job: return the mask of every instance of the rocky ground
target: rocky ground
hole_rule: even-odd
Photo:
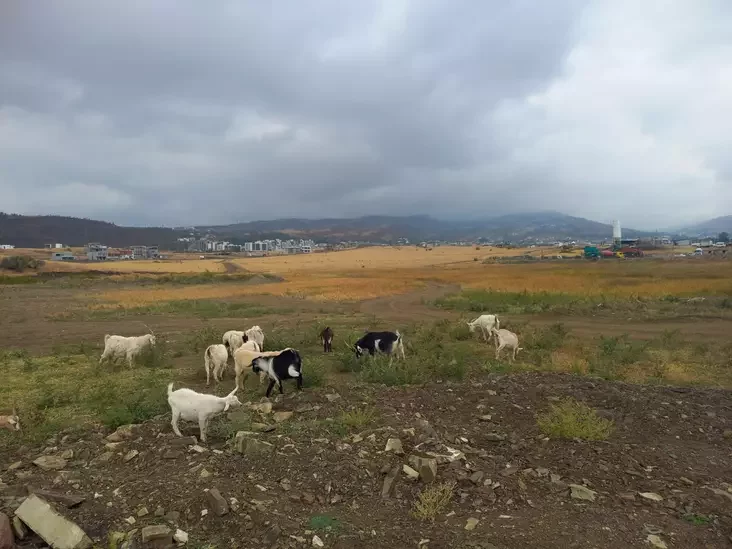
[[[101,547],[170,546],[174,532],[191,547],[241,548],[264,547],[518,549],[599,548],[719,548],[732,546],[732,468],[732,402],[728,391],[635,386],[569,376],[530,374],[486,377],[481,384],[437,384],[405,388],[351,385],[334,390],[288,391],[283,399],[246,406],[213,425],[209,445],[172,435],[168,417],[115,432],[64,432],[37,447],[0,448],[0,510],[11,518],[30,492],[50,502]],[[550,440],[539,431],[535,416],[552,402],[567,395],[586,402],[617,425],[608,442]],[[435,473],[435,484],[455,482],[450,500],[431,522],[413,516],[414,504]],[[39,538],[29,531],[18,547],[46,547]],[[157,525],[158,540],[143,545],[140,534],[150,537]],[[187,424],[183,434],[198,436],[197,425]]]

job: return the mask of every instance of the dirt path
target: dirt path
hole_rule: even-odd
[[[380,318],[396,321],[436,320],[446,318],[456,318],[460,315],[456,312],[430,307],[426,303],[460,290],[459,285],[451,285],[428,282],[424,289],[414,292],[363,301],[360,306],[360,312],[365,314],[374,315]]]

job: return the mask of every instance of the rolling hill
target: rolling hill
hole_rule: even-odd
[[[715,237],[722,232],[732,233],[732,215],[719,217],[695,224],[681,229],[678,232],[682,234],[692,235],[709,236]]]
[[[197,226],[193,232],[199,236],[208,234],[217,239],[240,243],[245,241],[269,238],[311,238],[317,241],[335,242],[346,241],[393,242],[400,238],[406,238],[413,242],[438,240],[445,241],[488,239],[516,241],[523,240],[602,239],[611,237],[612,229],[610,225],[554,212],[535,212],[533,213],[511,214],[487,219],[462,221],[439,220],[425,215],[405,216],[368,216],[357,218],[331,219],[286,219],[259,221],[213,226]],[[46,244],[59,242],[71,246],[79,246],[94,240],[114,247],[137,245],[157,245],[168,249],[173,247],[178,237],[191,234],[191,229],[154,227],[149,228],[125,227],[102,221],[60,216],[28,216],[0,213],[0,244],[13,244],[17,247],[42,247]],[[630,237],[651,234],[624,228],[624,235]]]

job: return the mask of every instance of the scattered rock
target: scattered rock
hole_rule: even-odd
[[[218,516],[223,516],[229,512],[229,507],[227,502],[220,493],[218,489],[213,488],[208,491],[207,495],[207,499],[210,506],[213,510]]]
[[[15,515],[12,520],[12,524],[15,536],[18,540],[25,540],[28,535],[28,530],[23,522]]]
[[[408,465],[404,464],[402,468],[403,472],[411,479],[417,480],[419,477],[419,472],[414,469]]]
[[[95,463],[106,463],[110,461],[114,456],[114,452],[108,451],[103,453],[98,456],[91,462]]]
[[[235,442],[235,448],[239,453],[248,455],[267,454],[274,452],[274,445],[268,442],[260,440],[254,437],[249,436],[246,432],[240,431],[236,433]]]
[[[405,454],[404,452],[401,440],[397,438],[389,438],[386,444],[385,451],[387,452],[391,451],[399,455]]]
[[[177,544],[182,545],[186,544],[188,541],[189,536],[188,535],[185,531],[178,529],[176,529],[176,531],[173,536],[173,539]]]
[[[418,418],[416,421],[417,426],[423,433],[432,438],[438,438],[438,434],[428,421],[422,418]]]
[[[169,511],[164,515],[164,519],[172,523],[177,523],[180,519],[180,512],[176,511]]]
[[[45,456],[41,456],[32,462],[40,468],[45,471],[58,470],[65,468],[67,464],[67,460],[59,456],[51,456],[47,455]]]
[[[312,546],[320,548],[324,547],[324,543],[319,536],[315,535],[314,535],[312,539]]]
[[[576,484],[570,484],[569,486],[571,491],[570,494],[572,499],[576,499],[581,500],[594,502],[596,497],[596,492],[584,486]]]
[[[132,525],[136,524],[137,521],[135,517],[131,516],[125,519],[125,523],[126,522],[130,525]]]
[[[732,501],[732,493],[730,493],[724,490],[716,488],[708,488],[715,494],[724,497],[731,501]]]
[[[111,443],[113,442],[109,442],[105,444],[105,448],[108,450],[112,451],[116,450],[121,446],[123,445],[123,442]]]
[[[125,462],[129,462],[130,461],[139,455],[139,451],[133,449],[128,452],[123,458]]]
[[[199,476],[201,479],[205,479],[209,478],[213,476],[211,472],[204,468],[202,468],[199,474]]]
[[[256,432],[270,432],[275,430],[277,426],[260,423],[252,423],[251,426],[252,430]]]
[[[114,443],[120,442],[126,439],[132,438],[138,430],[140,426],[137,424],[130,424],[126,425],[123,425],[117,428],[117,430],[106,437],[106,441]]]
[[[140,518],[147,516],[149,513],[147,507],[143,506],[137,512],[137,516]]]
[[[8,466],[7,469],[9,471],[14,471],[22,467],[23,463],[22,461],[17,461]]]
[[[73,459],[74,455],[74,451],[71,449],[67,449],[60,453],[59,456],[60,458],[68,460]]]
[[[393,494],[396,482],[397,477],[399,473],[399,469],[400,468],[396,467],[390,471],[384,479],[381,494],[382,498],[387,499]]]
[[[339,400],[341,397],[341,395],[337,393],[332,393],[334,394],[327,394],[325,395],[326,399],[330,402],[333,402]]]
[[[169,460],[177,459],[184,455],[182,450],[168,450],[162,455],[163,459],[171,459]]]
[[[277,423],[281,423],[287,420],[293,416],[293,412],[291,411],[278,411],[273,414],[273,420]]]
[[[481,471],[476,471],[470,476],[470,480],[473,484],[478,485],[482,482],[484,475],[485,474]]]
[[[189,449],[190,451],[198,453],[203,453],[207,451],[206,448],[203,447],[197,444],[192,446]]]
[[[163,540],[169,543],[172,541],[171,530],[167,525],[150,525],[142,528],[141,532],[142,542],[144,543],[148,543],[159,540]]]
[[[10,520],[8,516],[1,512],[0,513],[0,549],[15,549],[14,535]]]
[[[28,486],[27,490],[30,495],[32,493],[46,500],[61,504],[68,508],[73,508],[81,504],[86,500],[86,496],[76,495],[69,495],[59,492],[43,490],[30,486]]]
[[[197,438],[194,436],[186,436],[172,439],[169,443],[171,447],[191,446],[197,444]]]
[[[479,416],[479,418],[481,421],[485,421],[487,422],[492,420],[492,415],[488,414],[487,415],[483,415]]]
[[[479,519],[470,517],[472,518],[467,519],[465,527],[464,526],[465,530],[471,531],[475,529],[479,522]]]
[[[309,504],[313,504],[316,500],[315,496],[312,493],[306,492],[302,494],[302,499],[305,503]]]
[[[165,515],[165,511],[163,507],[161,506],[157,506],[154,513],[154,516],[159,517],[164,517]]]
[[[667,549],[666,543],[657,535],[652,534],[647,536],[646,541],[658,549]]]
[[[660,495],[656,493],[650,492],[639,492],[638,495],[644,499],[651,501],[658,502],[663,501],[664,498]]]
[[[281,534],[281,529],[276,525],[275,525],[268,529],[263,538],[263,540],[266,546],[271,547],[275,545],[277,541]]]
[[[249,407],[253,410],[265,415],[272,412],[272,402],[261,402],[263,403],[253,404]]]
[[[16,511],[17,517],[44,540],[49,546],[70,549],[87,549],[92,547],[92,540],[78,526],[61,515],[47,502],[34,494],[30,494]]]
[[[437,473],[437,460],[432,457],[415,454],[409,456],[408,460],[411,466],[419,472],[420,478],[424,483],[431,483],[436,479]]]

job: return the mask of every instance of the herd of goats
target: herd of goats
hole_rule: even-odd
[[[283,381],[294,378],[298,391],[303,387],[302,361],[298,351],[290,347],[277,351],[264,351],[265,334],[258,325],[244,331],[231,330],[224,333],[221,344],[212,344],[207,347],[204,354],[204,365],[206,373],[206,386],[210,383],[211,373],[216,383],[221,382],[231,356],[234,362],[235,388],[224,397],[201,393],[185,388],[174,390],[172,381],[168,386],[168,400],[172,415],[172,429],[177,436],[182,436],[178,426],[179,420],[198,421],[201,441],[206,443],[206,429],[211,418],[242,404],[235,395],[239,388],[243,389],[249,374],[258,375],[261,385],[265,379],[269,379],[266,397],[270,396],[274,386],[278,386],[280,394],[284,394]],[[104,340],[104,349],[99,363],[124,358],[130,366],[140,353],[155,346],[155,334],[128,337],[106,334]],[[378,353],[390,356],[390,363],[395,354],[398,358],[405,359],[403,339],[399,331],[370,331],[353,344],[353,351],[358,359],[367,352],[372,357]],[[496,355],[497,360],[504,347],[512,352],[512,361],[520,349],[517,334],[500,327],[500,320],[493,314],[483,314],[467,323],[471,334],[478,329],[487,343],[495,337]],[[0,428],[20,431],[20,419],[14,409],[11,416],[0,416]],[[332,352],[333,330],[327,326],[319,335],[325,352]]]

